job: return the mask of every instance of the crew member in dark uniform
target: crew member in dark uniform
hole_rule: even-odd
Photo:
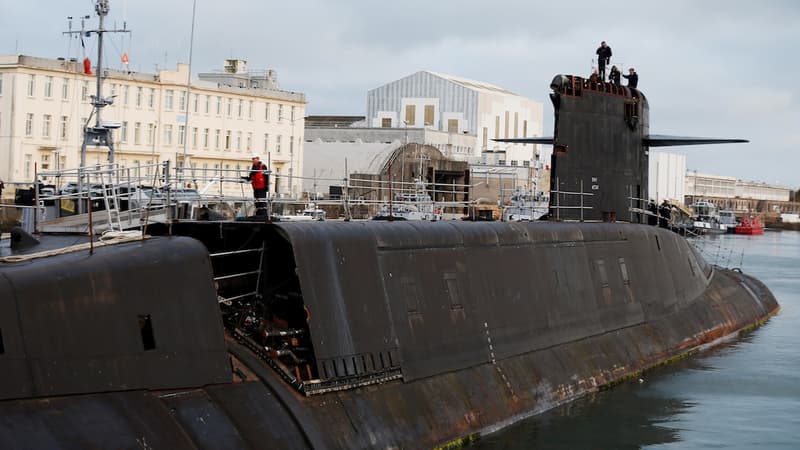
[[[638,82],[638,74],[636,73],[634,68],[630,68],[629,71],[629,75],[621,75],[628,80],[628,87],[633,88],[637,88]]]
[[[610,61],[612,54],[611,48],[607,45],[605,41],[602,41],[600,45],[596,51],[598,58],[598,66],[599,70],[600,80],[601,81],[605,82],[605,67]]]
[[[668,228],[671,217],[671,205],[668,200],[665,199],[659,207],[658,209],[659,217],[659,226],[663,228]]]
[[[268,181],[269,171],[265,164],[260,161],[259,155],[254,154],[252,157],[252,164],[249,175],[242,178],[251,182],[254,194],[256,211],[256,215],[266,215],[266,204],[265,200],[268,187]]]
[[[647,210],[651,213],[648,216],[648,224],[654,226],[658,224],[658,207],[656,203],[653,199],[649,199],[647,206]]]
[[[619,86],[620,86],[620,80],[621,74],[617,67],[615,65],[611,67],[609,74],[609,79],[614,85]]]

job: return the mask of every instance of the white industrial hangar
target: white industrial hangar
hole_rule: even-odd
[[[346,159],[349,173],[364,171],[376,166],[376,162],[405,144],[414,143],[433,146],[450,159],[469,162],[473,166],[507,169],[521,177],[518,184],[526,186],[531,185],[532,178],[541,176],[550,159],[551,147],[531,144],[494,143],[493,138],[531,137],[542,135],[543,105],[503,88],[483,82],[427,71],[420,71],[367,91],[367,116],[347,121],[336,120],[334,115],[316,123],[311,117],[307,123],[303,173],[305,191],[325,192],[330,181],[343,179]],[[547,183],[534,183],[542,188]]]

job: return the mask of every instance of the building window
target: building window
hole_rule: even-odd
[[[191,144],[193,148],[196,148],[198,143],[198,129],[197,127],[193,127],[192,134],[192,139]]]
[[[61,140],[67,140],[68,138],[68,116],[61,116],[60,121],[60,125],[59,136]]]
[[[239,99],[238,102],[237,114],[237,118],[241,119],[243,117],[244,101],[241,99]]]
[[[509,121],[510,115],[509,111],[505,111],[504,130],[504,136],[505,138],[509,138],[509,131],[510,119]]]
[[[205,114],[209,114],[210,110],[210,97],[209,95],[205,95],[204,110]]]
[[[219,150],[220,146],[221,129],[216,129],[215,132],[215,143],[214,148]]]
[[[483,127],[482,145],[482,149],[487,149],[488,147],[488,127]]]
[[[3,93],[3,75],[4,74],[0,73],[0,97]]]
[[[173,108],[173,103],[174,91],[172,90],[166,90],[165,92],[164,105],[164,109],[167,110],[172,110]]]
[[[425,105],[424,108],[424,125],[427,126],[432,126],[434,121],[434,106],[432,105]]]
[[[143,88],[141,87],[137,87],[137,89],[135,99],[135,106],[139,109],[142,105]]]
[[[290,143],[289,154],[292,155],[294,154],[294,136],[291,136],[290,139]]]
[[[45,114],[44,116],[43,114],[42,131],[42,136],[45,138],[50,138],[50,134],[51,122],[52,116],[47,114]]]
[[[281,135],[277,135],[276,138],[276,153],[280,154],[281,152],[281,143],[282,137]]]
[[[412,127],[415,123],[415,105],[406,105],[405,114],[405,125],[407,126],[412,125]]]
[[[511,165],[512,166],[516,166],[518,165],[518,161],[516,160],[512,160],[510,161]]]
[[[514,115],[514,138],[518,138],[519,137],[518,130],[518,123],[519,117],[518,112],[515,112]]]
[[[246,151],[251,151],[252,149],[252,140],[253,134],[252,132],[248,132],[247,134],[246,143]]]
[[[25,130],[25,136],[32,136],[34,115],[33,113],[27,113],[26,115]]]
[[[226,105],[226,116],[230,118],[232,115],[233,99],[231,98],[227,98]]]
[[[45,79],[45,83],[44,96],[47,98],[52,98],[53,94],[53,77],[48,75]]]
[[[524,160],[523,162],[523,166],[526,167],[530,167],[530,161],[528,160]]]
[[[25,155],[24,166],[24,171],[26,179],[31,177],[32,155],[31,154],[27,154]]]
[[[498,116],[496,116],[495,124],[495,128],[494,137],[496,138],[500,138],[500,117]]]
[[[235,147],[236,151],[240,151],[241,150],[242,136],[242,132],[240,131],[238,131],[236,137],[236,145]]]
[[[204,128],[203,135],[203,148],[208,148],[209,144],[209,139],[210,129],[208,128]]]
[[[280,104],[278,106],[278,120],[279,122],[283,121],[284,118],[283,113],[283,106],[284,105]]]
[[[177,144],[180,146],[183,146],[185,142],[186,126],[184,125],[179,125],[178,128],[178,140]]]
[[[217,116],[221,115],[221,109],[222,101],[222,97],[218,96],[216,98],[216,114]]]
[[[455,134],[457,134],[459,130],[458,127],[458,119],[448,119],[448,133]]]
[[[267,152],[268,152],[269,147],[268,146],[269,134],[265,133],[264,136],[264,146],[263,146],[265,154]]]
[[[231,140],[232,134],[231,130],[226,130],[224,148],[228,152],[231,148]]]
[[[141,143],[140,137],[141,133],[141,123],[139,122],[135,122],[134,127],[134,144],[136,145],[140,145]]]
[[[250,100],[248,104],[248,117],[251,121],[253,119],[254,115],[254,101]]]
[[[382,118],[381,121],[381,127],[384,128],[391,128],[391,118]]]
[[[498,160],[498,165],[503,166],[507,165],[506,164],[506,160],[502,159]]]
[[[29,75],[28,79],[27,88],[27,93],[28,97],[33,97],[35,94],[35,75]]]
[[[179,106],[178,110],[182,112],[186,111],[186,92],[184,91],[180,91],[178,96]]]
[[[89,97],[89,82],[85,80],[82,84],[81,89],[81,101],[87,101]]]
[[[146,143],[149,145],[153,144],[154,142],[155,125],[152,123],[148,123],[147,128]]]
[[[129,93],[130,87],[126,85],[124,86],[123,87],[123,104],[124,106],[128,106],[129,102]]]
[[[69,98],[69,79],[65,78],[64,77],[62,84],[62,100],[68,100]]]
[[[155,98],[155,89],[153,88],[149,88],[148,105],[149,108],[154,108]]]
[[[165,145],[171,145],[172,139],[172,130],[173,126],[170,124],[166,125],[164,125],[163,134],[162,144]]]
[[[127,142],[128,138],[128,123],[127,121],[123,121],[120,130],[120,138],[121,142]]]
[[[198,113],[199,101],[199,96],[198,94],[194,94],[193,99],[193,111],[194,113]]]
[[[293,123],[295,120],[295,112],[296,108],[295,106],[291,106],[290,117],[290,119]]]
[[[270,119],[270,103],[266,103],[265,106],[265,121],[269,121]]]
[[[523,120],[523,138],[527,138],[527,127],[528,123],[527,120]]]

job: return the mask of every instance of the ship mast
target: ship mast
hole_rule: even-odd
[[[109,147],[108,162],[111,167],[114,163],[114,146],[112,134],[112,129],[117,128],[117,124],[103,124],[101,120],[101,112],[104,107],[113,104],[113,97],[102,97],[102,88],[105,72],[102,65],[103,61],[103,34],[108,33],[129,33],[125,25],[120,29],[114,29],[108,30],[104,28],[104,19],[110,11],[109,0],[97,0],[95,7],[99,20],[98,28],[94,30],[85,30],[82,26],[80,31],[72,31],[70,22],[70,30],[63,33],[71,35],[79,34],[81,38],[90,36],[94,32],[98,37],[98,49],[96,71],[96,94],[91,96],[93,109],[91,113],[95,115],[95,125],[91,128],[88,123],[84,127],[84,134],[81,146],[78,186],[79,192],[82,192],[84,177],[83,172],[86,166],[86,151],[87,145],[104,146]],[[81,202],[79,202],[79,212],[82,212]]]

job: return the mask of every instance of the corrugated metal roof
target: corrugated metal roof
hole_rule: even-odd
[[[431,71],[424,70],[422,71],[463,86],[472,89],[510,95],[518,96],[520,95],[511,91],[485,82],[463,78]]]

